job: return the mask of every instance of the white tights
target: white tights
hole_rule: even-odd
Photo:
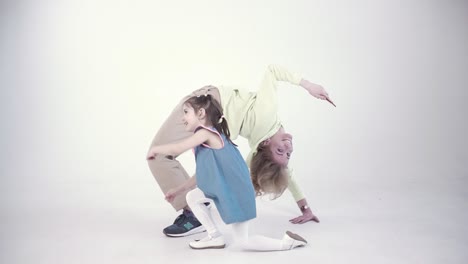
[[[259,235],[249,236],[249,221],[245,221],[243,222],[231,224],[233,230],[235,243],[245,250],[266,251],[286,250],[291,248],[290,242],[280,239],[276,239]],[[215,238],[222,235],[219,231],[212,217],[211,210],[204,204],[208,202],[214,204],[213,200],[205,197],[204,193],[198,188],[195,189],[187,193],[186,199],[189,206],[194,214],[200,222],[206,229],[209,236]]]

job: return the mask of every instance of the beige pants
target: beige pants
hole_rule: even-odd
[[[205,94],[209,94],[221,104],[219,90],[213,86],[206,86],[193,92],[189,95],[183,98],[160,128],[152,142],[150,148],[155,145],[159,145],[176,142],[188,137],[194,133],[185,130],[185,127],[182,121],[183,115],[182,107],[184,102],[190,97]],[[151,160],[148,160],[149,167],[160,188],[164,194],[169,190],[183,184],[190,177],[177,159],[164,155],[156,155],[155,159]],[[171,204],[177,212],[187,206],[186,197],[187,192],[177,196]]]

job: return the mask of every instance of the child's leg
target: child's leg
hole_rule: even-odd
[[[240,247],[245,250],[262,251],[274,251],[289,250],[299,246],[304,246],[307,242],[301,237],[288,231],[284,236],[283,239],[276,239],[264,236],[257,235],[249,236],[249,221],[244,222],[231,224],[234,232],[234,237],[237,243],[239,243]]]
[[[200,189],[196,188],[187,193],[187,202],[191,209],[194,214],[205,228],[208,232],[208,236],[200,240],[193,241],[189,243],[189,246],[194,249],[203,249],[216,248],[220,249],[225,247],[225,243],[224,238],[217,228],[213,219],[210,211],[205,204],[208,202],[213,203],[213,200],[206,198],[203,192]]]
[[[188,204],[192,210],[192,211],[195,216],[199,221],[205,228],[209,236],[213,237],[217,237],[221,236],[221,235],[213,219],[209,208],[204,204],[208,202],[213,204],[213,200],[206,198],[203,192],[199,188],[195,188],[187,193],[186,199]]]

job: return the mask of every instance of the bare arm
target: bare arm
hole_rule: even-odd
[[[303,79],[302,78],[299,84],[299,85],[309,92],[308,93],[315,97],[315,98],[323,100],[327,100],[329,102],[334,106],[336,105],[333,103],[325,89],[320,85],[312,83],[310,81]]]
[[[147,159],[154,159],[154,155],[161,154],[177,156],[188,150],[192,149],[197,146],[207,141],[212,137],[213,137],[213,133],[210,132],[205,129],[200,129],[195,133],[191,136],[179,142],[162,145],[153,146],[149,151],[147,155]]]
[[[302,213],[302,215],[293,219],[290,220],[290,222],[296,224],[300,224],[305,223],[309,221],[313,221],[319,223],[320,221],[317,216],[314,215],[312,211],[308,205],[307,200],[304,198],[298,201],[297,200],[297,204]]]
[[[318,217],[314,214],[309,206],[305,196],[304,195],[291,170],[289,170],[290,175],[288,183],[288,189],[292,195],[297,204],[298,208],[300,209],[301,215],[297,216],[290,220],[291,223],[296,224],[300,224],[305,223],[309,221],[313,221],[318,223],[319,221]]]

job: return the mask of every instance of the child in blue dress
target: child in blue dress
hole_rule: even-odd
[[[244,249],[262,251],[287,250],[306,245],[306,240],[297,234],[287,231],[282,239],[276,239],[258,235],[248,236],[249,220],[256,218],[256,193],[253,186],[247,165],[236,146],[231,140],[228,125],[223,115],[221,106],[210,94],[204,95],[191,97],[184,103],[183,108],[184,115],[183,120],[186,130],[195,134],[179,142],[165,145],[153,146],[148,153],[148,159],[152,159],[157,155],[176,156],[188,150],[193,149],[196,157],[196,175],[184,184],[166,195],[168,201],[173,200],[176,196],[197,185],[196,188],[187,193],[186,200],[194,214],[205,228],[208,234],[205,238],[189,243],[190,247],[194,249],[219,248],[225,248],[224,238],[216,226],[212,216],[212,211],[207,207],[207,203],[214,203],[223,221],[232,225],[235,239]]]

